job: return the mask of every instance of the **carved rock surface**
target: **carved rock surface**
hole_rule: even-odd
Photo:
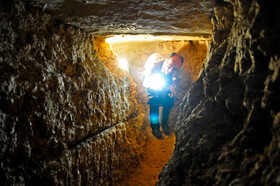
[[[217,2],[214,8],[213,26],[214,34],[211,43],[211,49],[201,75],[184,98],[176,127],[176,146],[171,158],[161,173],[158,185],[280,185],[280,155],[279,140],[280,132],[279,128],[280,124],[279,118],[280,114],[280,85],[279,71],[280,65],[279,54],[279,46],[280,40],[279,33],[280,7],[278,2],[236,0],[227,2]]]
[[[144,115],[138,112],[136,96],[132,81],[127,73],[118,74],[111,72],[99,58],[97,53],[94,49],[95,43],[94,38],[79,29],[59,23],[50,16],[37,10],[25,5],[19,1],[15,3],[4,2],[1,7],[0,34],[0,75],[1,79],[0,86],[0,157],[1,163],[0,174],[1,182],[7,185],[20,184],[83,185],[105,185],[116,182],[119,178],[124,177],[129,170],[136,165],[142,152],[145,139],[145,132],[142,128]]]
[[[42,183],[52,185],[108,185],[117,183],[119,177],[128,175],[130,168],[136,165],[143,150],[145,138],[145,131],[142,126],[145,121],[145,108],[134,98],[139,98],[136,86],[129,75],[117,68],[115,57],[101,39],[87,34],[100,35],[127,33],[131,34],[208,35],[214,32],[211,42],[211,48],[200,75],[188,93],[184,97],[176,126],[176,145],[172,157],[161,173],[158,185],[280,185],[280,166],[279,129],[280,119],[279,47],[280,13],[278,1],[253,0],[236,0],[216,1],[214,9],[210,1],[176,1],[172,0],[160,1],[109,1],[105,0],[89,1],[60,0],[50,1],[40,0],[36,1],[28,0],[23,2],[18,0],[0,2],[0,78],[0,181],[6,185],[38,185]],[[214,14],[212,20],[213,30],[210,26],[209,16]]]
[[[56,0],[52,1],[46,0],[26,0],[33,6],[38,7],[51,14],[64,23],[73,25],[95,35],[124,34],[144,34],[191,35],[208,35],[212,33],[210,18],[212,16],[213,10],[212,0],[208,1],[202,0],[190,0],[186,1],[164,0],[159,1],[145,0],[64,0]]]

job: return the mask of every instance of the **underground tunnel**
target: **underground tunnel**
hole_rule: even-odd
[[[174,1],[138,0],[119,1],[97,0],[60,0],[53,1],[39,0],[5,0],[0,2],[1,15],[0,22],[0,161],[0,178],[3,185],[198,185],[280,185],[280,114],[279,83],[280,3],[261,0],[197,0]],[[151,134],[149,116],[148,93],[143,84],[145,63],[151,54],[158,53],[166,59],[173,51],[183,56],[184,62],[179,72],[179,80],[174,83],[174,105],[169,113],[168,124],[173,132],[159,140]],[[127,66],[119,65],[125,61]]]

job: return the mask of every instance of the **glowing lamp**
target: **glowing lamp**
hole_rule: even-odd
[[[153,74],[150,78],[150,83],[149,87],[155,90],[161,90],[163,87],[164,89],[165,83],[166,85],[164,77],[161,74],[157,73],[155,74]]]

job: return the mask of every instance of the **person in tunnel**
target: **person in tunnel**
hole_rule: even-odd
[[[150,105],[150,122],[152,130],[152,133],[156,138],[161,139],[163,138],[162,133],[160,130],[160,122],[163,131],[166,135],[170,135],[171,131],[168,125],[168,117],[170,110],[173,105],[174,98],[171,90],[172,90],[174,82],[177,78],[176,75],[183,63],[184,62],[183,57],[176,53],[172,53],[168,58],[163,60],[159,60],[161,55],[157,54],[154,54],[149,57],[145,65],[145,71],[149,71],[145,75],[144,86],[147,87],[149,98],[148,104]],[[162,107],[162,116],[160,119],[159,108]]]

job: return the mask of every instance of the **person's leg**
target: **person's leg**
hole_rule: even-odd
[[[171,133],[171,130],[168,125],[168,119],[171,108],[173,104],[171,103],[167,103],[167,104],[163,106],[162,117],[162,121],[161,125],[162,125],[163,132],[168,135]]]
[[[150,122],[152,130],[153,135],[157,138],[159,139],[162,138],[162,134],[159,129],[160,129],[159,120],[159,106],[157,105],[150,105]]]
[[[151,128],[154,129],[159,129],[159,106],[155,105],[150,105],[150,120]]]

